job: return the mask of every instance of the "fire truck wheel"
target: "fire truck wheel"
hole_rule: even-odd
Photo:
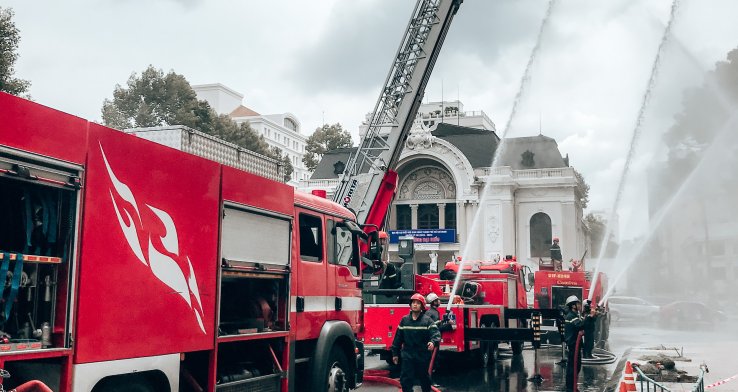
[[[96,386],[92,391],[94,392],[155,392],[155,389],[149,384],[139,380],[131,379],[123,383],[113,382],[104,382],[107,381],[115,381],[113,380],[106,380]]]
[[[339,346],[334,346],[331,351],[330,357],[329,357],[327,369],[328,369],[327,380],[328,392],[340,392],[349,391],[349,381],[350,369],[345,355]]]
[[[486,368],[488,367],[497,360],[497,354],[498,342],[482,341],[480,345],[480,360],[482,367]],[[494,328],[495,325],[482,324],[481,327],[484,328]]]

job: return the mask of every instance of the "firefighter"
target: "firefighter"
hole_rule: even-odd
[[[552,244],[550,248],[550,255],[555,271],[562,271],[563,259],[561,251],[559,244],[559,238],[554,236]]]
[[[581,369],[582,347],[581,343],[577,348],[578,333],[594,323],[595,317],[595,309],[590,309],[590,312],[583,317],[580,313],[580,307],[581,303],[577,296],[573,295],[567,298],[566,303],[567,311],[565,318],[564,338],[567,346],[568,351],[566,373],[566,392],[573,392],[577,391],[576,386],[578,381],[574,377],[575,372],[578,374]]]
[[[441,303],[440,298],[434,293],[432,292],[426,296],[426,302],[429,306],[429,308],[426,312],[426,314],[438,327],[440,332],[448,331],[456,329],[456,325],[446,317],[441,318],[439,310]]]
[[[391,349],[394,363],[399,364],[401,354],[402,359],[400,383],[404,392],[412,392],[416,379],[420,384],[423,392],[431,392],[431,380],[428,372],[432,353],[440,342],[441,337],[437,325],[425,313],[425,299],[421,294],[417,293],[410,298],[410,313],[402,318],[396,332]]]
[[[583,358],[593,358],[593,352],[595,341],[595,330],[597,318],[599,317],[595,309],[592,309],[591,302],[590,300],[586,299],[583,305],[583,313],[586,314],[590,313],[593,310],[595,311],[594,321],[585,325],[584,327]]]

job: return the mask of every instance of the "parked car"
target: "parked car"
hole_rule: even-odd
[[[711,328],[719,323],[727,320],[726,314],[710,307],[701,302],[687,301],[676,301],[661,307],[659,319],[662,327],[671,328],[692,327],[704,327]]]
[[[611,320],[616,322],[622,320],[635,320],[654,321],[658,320],[660,308],[656,305],[637,297],[619,296],[611,296],[607,301]]]

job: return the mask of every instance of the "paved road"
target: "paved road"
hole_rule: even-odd
[[[441,385],[441,391],[492,391],[511,392],[534,391],[564,391],[564,367],[556,363],[561,360],[561,349],[556,347],[539,350],[538,373],[545,379],[540,385],[527,380],[536,373],[533,349],[525,350],[522,356],[514,357],[508,355],[503,356],[487,369],[478,367],[468,368],[464,364],[469,363],[462,357],[453,357],[445,361],[434,376],[434,381]],[[686,326],[682,329],[661,329],[653,325],[629,322],[611,325],[610,349],[619,358],[630,347],[663,344],[669,346],[684,347],[684,355],[700,362],[704,360],[711,367],[711,372],[706,379],[709,383],[738,374],[738,363],[734,353],[738,352],[738,333],[734,331],[734,324],[728,323],[714,327],[698,327]],[[580,389],[584,392],[593,392],[603,390],[617,365],[617,361],[609,365],[584,366],[580,379]],[[366,383],[360,390],[365,392],[396,391],[396,388]],[[367,369],[388,369],[387,365],[376,357],[367,357]],[[738,391],[738,379],[732,383],[721,387],[716,392]]]

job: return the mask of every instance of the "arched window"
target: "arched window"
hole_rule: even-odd
[[[540,212],[533,215],[530,220],[530,257],[550,257],[550,248],[552,236],[552,226],[550,217],[544,213]]]
[[[420,204],[418,207],[418,229],[438,229],[439,225],[439,212],[437,204]]]
[[[298,132],[298,127],[295,121],[290,118],[284,118],[284,120],[283,125],[287,128],[293,131]]]

